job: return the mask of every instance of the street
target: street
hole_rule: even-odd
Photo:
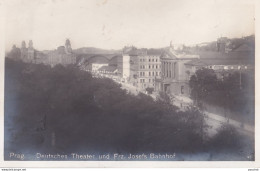
[[[219,114],[210,113],[206,111],[203,111],[205,118],[206,124],[210,126],[209,127],[207,130],[209,136],[212,136],[217,133],[217,130],[224,124],[229,124],[233,126],[241,133],[252,138],[254,137],[254,127],[248,124],[246,124],[230,119],[224,117]],[[192,100],[187,97],[181,96],[174,96],[172,99],[172,104],[179,107],[182,110],[186,110],[191,104],[192,106]],[[135,87],[129,84],[120,82],[122,86],[121,88],[126,90],[135,95],[139,94],[139,92],[145,93],[146,92],[142,91]],[[153,94],[149,95],[154,99],[156,99],[156,96]]]

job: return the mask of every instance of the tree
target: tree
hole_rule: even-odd
[[[155,89],[151,87],[147,87],[146,90],[148,93],[148,94],[152,94],[154,90]]]
[[[5,135],[11,135],[10,138],[5,138],[5,146],[9,147],[5,152],[22,150],[32,152],[33,154],[41,149],[43,153],[63,153],[67,154],[72,152],[91,153],[129,153],[156,152],[160,153],[165,152],[192,152],[196,150],[200,150],[203,146],[202,140],[205,136],[202,127],[204,120],[203,115],[197,110],[193,109],[183,112],[179,111],[177,107],[173,106],[170,99],[166,94],[161,93],[161,100],[154,101],[151,97],[141,93],[136,96],[127,93],[118,86],[114,81],[104,78],[93,78],[90,74],[72,66],[65,67],[60,65],[53,68],[47,66],[36,64],[29,64],[17,61],[6,59],[5,104]],[[52,147],[49,140],[55,132],[55,147]],[[44,122],[44,126],[40,125]]]
[[[217,78],[215,73],[214,70],[210,69],[203,68],[196,71],[195,75],[191,76],[189,83],[191,90],[191,97],[195,100],[195,104],[198,105],[204,100],[211,95],[211,92],[215,89],[216,89],[217,82]]]

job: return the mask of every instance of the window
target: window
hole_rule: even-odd
[[[150,70],[150,66],[149,64],[149,68]]]
[[[150,58],[149,61],[150,63]]]
[[[158,76],[158,72],[156,72],[156,76]]]
[[[149,84],[151,81],[151,79],[149,79]]]
[[[156,70],[158,68],[157,64],[156,66]]]
[[[152,74],[154,77],[154,72]]]
[[[151,72],[149,72],[149,76],[151,76]]]
[[[184,94],[184,86],[181,86],[181,94]]]

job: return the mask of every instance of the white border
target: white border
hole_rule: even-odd
[[[255,142],[256,146],[255,151],[255,162],[251,161],[232,162],[228,161],[223,162],[221,161],[209,161],[197,162],[185,161],[181,162],[171,161],[113,161],[29,161],[4,161],[3,158],[4,140],[3,142],[4,130],[4,111],[3,107],[4,93],[4,63],[5,51],[4,53],[5,45],[5,16],[5,11],[4,0],[0,0],[0,71],[1,69],[0,76],[0,167],[4,167],[11,168],[15,167],[22,168],[40,168],[44,167],[53,168],[81,168],[85,167],[118,168],[116,167],[125,168],[133,167],[136,168],[141,168],[145,167],[152,168],[164,168],[168,167],[179,168],[235,168],[260,168],[259,146],[260,142],[259,137],[259,133],[260,128],[259,121],[260,106],[259,100],[260,94],[259,90],[260,72],[260,68],[258,67],[260,63],[260,58],[259,54],[260,52],[259,43],[260,45],[259,37],[259,33],[260,29],[258,19],[260,19],[260,11],[256,11],[259,9],[260,1],[255,0],[255,28],[256,44],[255,67],[255,78],[256,86],[255,96],[256,100],[255,111],[255,116],[256,120],[255,125]]]

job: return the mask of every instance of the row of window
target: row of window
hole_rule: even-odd
[[[140,69],[160,69],[160,65],[140,65]]]
[[[161,75],[161,72],[140,72],[139,75],[142,76],[147,76],[145,75],[150,76],[157,76]]]
[[[155,80],[156,79],[151,79],[147,80],[150,84],[151,83],[153,82],[154,84]],[[146,82],[145,79],[140,79],[140,83],[145,83]]]
[[[141,58],[140,61],[141,62],[146,62],[146,60],[149,62],[160,62],[160,60],[158,59],[147,59],[149,60]]]
[[[207,68],[214,69],[247,69],[247,66],[241,66],[233,65],[235,66],[228,65],[230,66],[210,66]]]
[[[150,84],[144,84],[146,83],[142,84],[142,87],[145,88],[149,86],[150,88]],[[155,84],[152,84],[153,87],[155,87]]]

